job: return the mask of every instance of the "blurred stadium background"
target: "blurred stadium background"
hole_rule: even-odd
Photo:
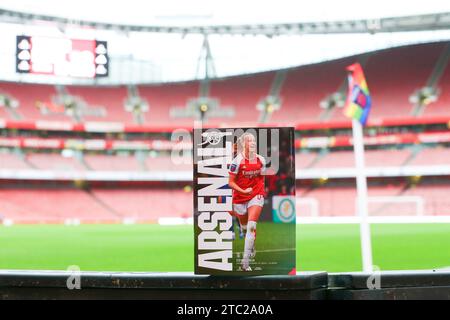
[[[174,14],[171,5],[144,8],[132,0],[126,15],[118,15],[122,7],[99,1],[83,12],[76,4],[61,4],[48,0],[46,5],[39,6],[30,1],[3,1],[0,11],[0,221],[0,269],[63,269],[76,264],[83,270],[148,271],[193,271],[192,204],[192,162],[172,163],[171,152],[185,152],[190,160],[191,143],[170,140],[175,129],[191,130],[195,119],[207,127],[292,126],[296,128],[297,258],[298,270],[361,271],[359,233],[355,211],[355,173],[350,121],[342,113],[347,88],[345,66],[357,61],[363,66],[373,101],[372,112],[365,133],[366,156],[374,261],[382,270],[446,268],[450,265],[450,7],[443,1],[415,2],[408,8],[392,6],[390,11],[356,9],[351,1],[323,5],[321,10],[295,10],[282,0],[271,18],[256,13],[252,18],[199,1],[176,5],[180,13]],[[279,181],[270,180],[268,188],[281,188]],[[272,7],[260,5],[266,15]]]

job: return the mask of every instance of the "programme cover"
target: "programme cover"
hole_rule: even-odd
[[[296,260],[295,167],[294,128],[243,128],[236,129],[218,128],[216,129],[195,129],[193,143],[194,169],[194,201],[195,273],[215,275],[261,275],[265,274],[278,275],[295,274]]]

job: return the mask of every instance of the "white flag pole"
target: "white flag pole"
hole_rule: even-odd
[[[364,158],[364,152],[363,129],[362,125],[358,120],[352,119],[353,142],[355,159],[356,169],[357,197],[357,211],[360,218],[360,232],[361,246],[363,269],[364,272],[373,272],[372,256],[371,237],[370,226],[368,220],[368,206],[367,197],[368,197]]]

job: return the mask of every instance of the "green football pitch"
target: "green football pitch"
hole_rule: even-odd
[[[79,266],[82,271],[145,271],[156,272],[193,271],[193,227],[188,225],[178,226],[143,225],[84,225],[76,226],[50,225],[16,225],[8,227],[0,226],[0,269],[38,269],[63,270],[73,265]],[[417,269],[426,269],[445,268],[450,266],[450,224],[372,224],[372,234],[373,256],[374,263],[382,270]],[[316,225],[297,225],[297,256],[297,271],[325,270],[331,272],[357,271],[361,270],[359,227],[353,224],[338,224],[332,225],[318,224]]]

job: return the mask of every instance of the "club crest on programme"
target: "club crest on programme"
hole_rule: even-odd
[[[208,144],[213,145],[218,145],[223,137],[232,135],[232,132],[225,132],[212,131],[208,132],[203,132],[201,135],[204,140],[203,142],[198,144],[200,146],[202,146],[208,143]]]

